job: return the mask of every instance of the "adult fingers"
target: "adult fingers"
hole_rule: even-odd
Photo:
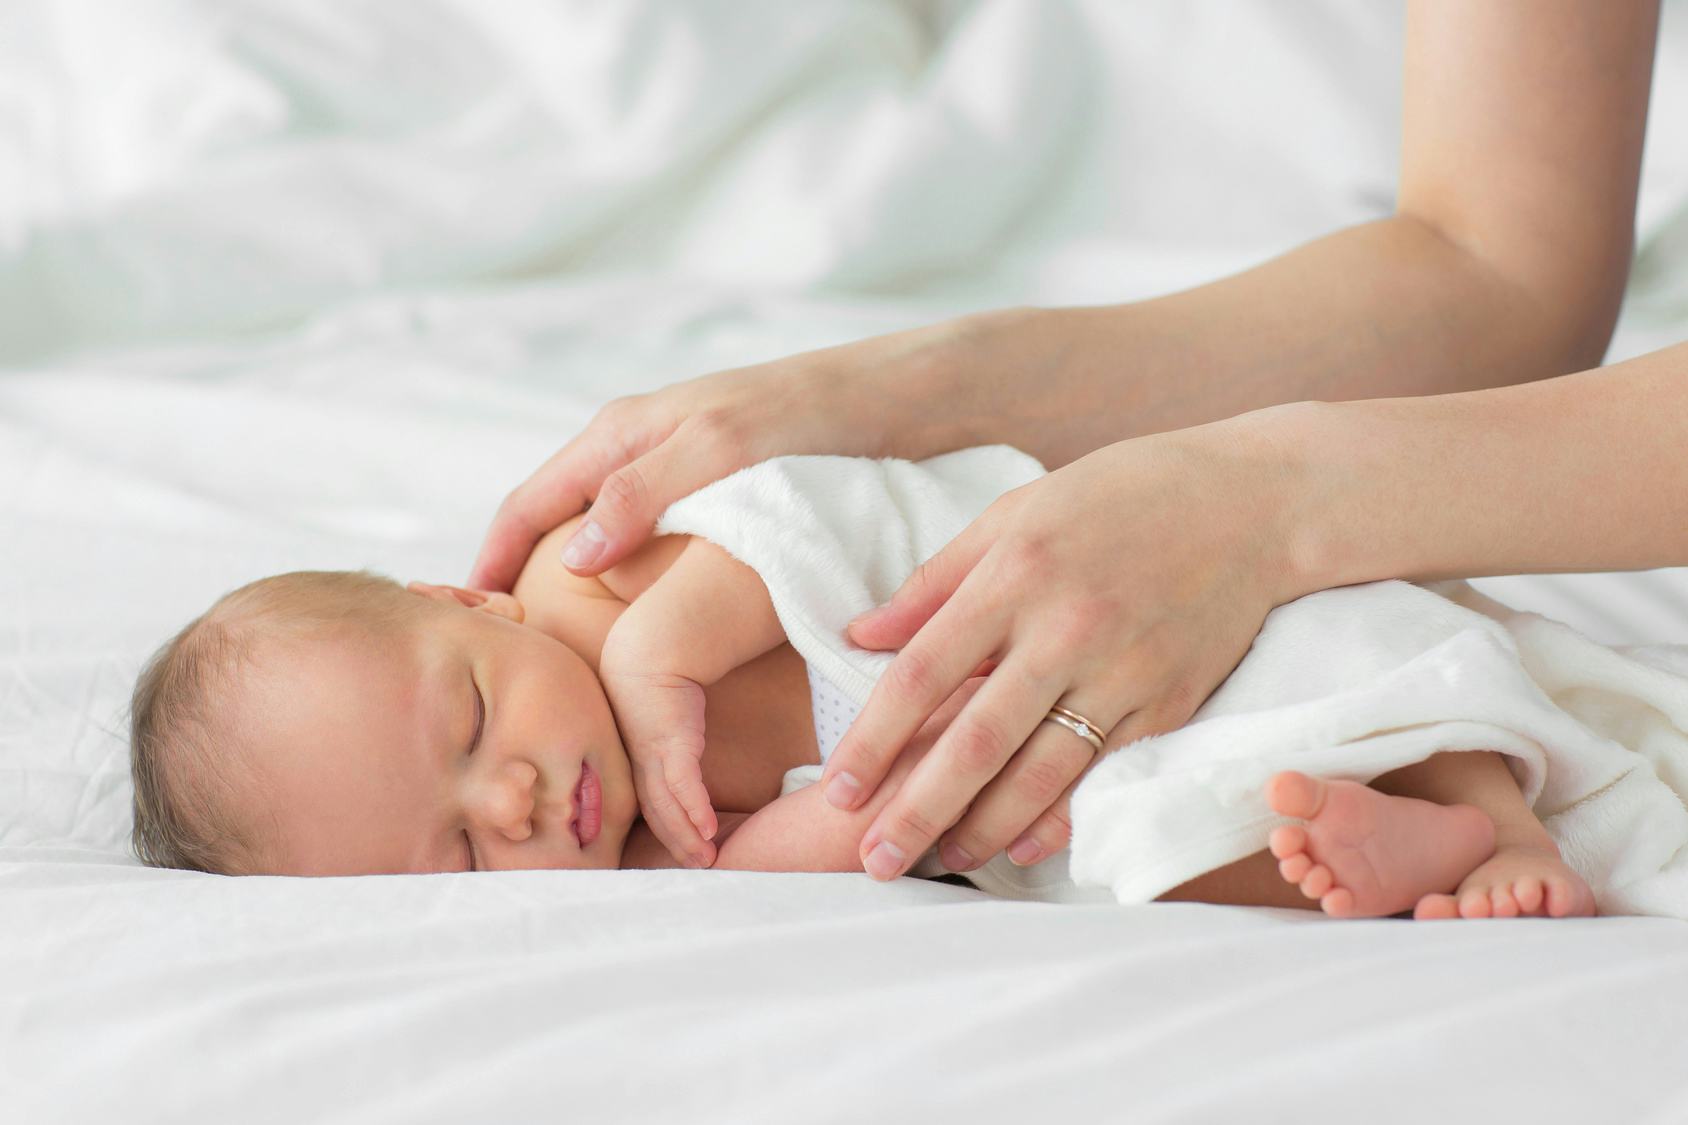
[[[563,564],[579,575],[598,574],[621,560],[648,539],[657,520],[671,503],[749,463],[750,450],[731,424],[707,413],[686,419],[662,442],[604,477],[585,520],[563,549]]]
[[[1072,831],[1070,804],[1072,794],[1088,773],[1107,756],[1142,738],[1176,729],[1188,718],[1181,700],[1162,701],[1155,706],[1131,713],[1110,731],[1103,751],[1082,767],[1078,775],[1054,802],[1006,846],[1010,861],[1022,866],[1034,864],[1066,848],[1070,842]]]
[[[583,509],[606,475],[628,459],[622,447],[605,439],[591,426],[546,461],[537,471],[504,498],[488,529],[468,580],[469,587],[508,592],[524,567],[536,542],[544,535]]]
[[[1030,658],[1011,656],[987,680],[866,831],[860,848],[865,870],[876,879],[892,879],[910,867],[962,813],[1026,740],[1061,695],[1063,680],[1035,669]]]
[[[887,603],[859,616],[846,627],[849,639],[860,647],[871,650],[901,649],[949,599],[978,563],[995,539],[994,529],[981,517],[937,553],[918,566]]]
[[[939,856],[950,870],[963,871],[976,868],[1004,849],[1030,836],[1030,842],[1009,854],[1017,863],[1034,846],[1048,855],[1066,845],[1065,810],[1049,816],[1101,754],[1084,738],[1057,723],[1040,720],[1034,731],[997,777],[983,790],[960,821],[940,840]],[[1081,704],[1064,695],[1062,704],[1096,721],[1103,732],[1118,718],[1118,705]],[[1047,817],[1047,822],[1039,832],[1038,822]]]
[[[1003,634],[1001,619],[1006,611],[1000,606],[987,610],[974,603],[989,599],[969,597],[972,581],[964,581],[956,594],[894,659],[873,687],[868,701],[828,760],[821,782],[825,799],[835,807],[849,812],[870,798],[914,734],[952,693],[998,648]]]

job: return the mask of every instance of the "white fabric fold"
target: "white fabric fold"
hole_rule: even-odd
[[[965,449],[919,462],[834,456],[784,456],[745,468],[673,504],[657,522],[658,534],[690,533],[710,540],[753,568],[768,587],[773,605],[792,645],[814,668],[860,706],[892,656],[858,649],[843,634],[851,618],[888,601],[920,563],[938,552],[999,496],[1044,474],[1036,459],[1010,447],[999,445]]]
[[[1245,659],[1186,727],[1110,754],[1074,793],[1071,869],[1078,882],[1108,886],[1121,902],[1146,902],[1188,879],[1261,850],[1279,818],[1265,804],[1262,787],[1282,768],[1362,782],[1445,751],[1492,750],[1506,754],[1523,792],[1571,865],[1590,882],[1603,912],[1688,916],[1688,655],[1679,649],[1612,650],[1537,615],[1513,612],[1457,582],[1426,589],[1397,581],[1323,591],[1274,610]]]
[[[783,457],[746,468],[672,505],[656,525],[660,534],[696,534],[719,545],[761,575],[789,641],[802,657],[860,708],[892,655],[859,649],[848,642],[844,631],[851,618],[889,600],[920,563],[938,552],[999,496],[1044,474],[1036,459],[1005,445],[965,449],[919,462],[828,456]],[[1067,875],[1065,855],[1022,869],[1001,855],[965,877],[985,891],[1008,898],[1066,902],[1105,901],[1107,895],[1075,886]],[[819,765],[789,770],[782,790],[788,793],[819,779]],[[915,875],[936,876],[945,870],[931,853],[912,868]]]

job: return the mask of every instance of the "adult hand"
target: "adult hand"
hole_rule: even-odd
[[[821,783],[831,804],[854,809],[870,797],[913,734],[983,661],[997,660],[989,679],[872,824],[859,847],[865,870],[879,880],[899,876],[944,833],[939,857],[953,870],[971,870],[1009,844],[1011,860],[1034,863],[1069,843],[1069,794],[1098,757],[1088,741],[1045,718],[1057,703],[1095,722],[1109,750],[1181,726],[1241,659],[1271,608],[1300,594],[1281,526],[1297,496],[1289,466],[1261,419],[1294,407],[1108,446],[999,499],[955,540],[917,570],[888,604],[854,621],[849,637],[864,648],[901,649],[828,763]]]
[[[929,403],[946,399],[956,352],[975,348],[998,320],[981,315],[709,375],[607,404],[581,432],[504,499],[488,531],[468,584],[479,589],[508,590],[541,537],[590,505],[588,517],[564,549],[563,564],[579,575],[599,574],[647,540],[657,519],[671,503],[736,470],[775,456],[806,453],[921,458],[971,443],[971,436],[950,423],[956,411],[933,411]]]

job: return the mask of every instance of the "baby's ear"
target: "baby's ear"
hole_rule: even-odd
[[[467,589],[450,585],[438,585],[412,581],[407,586],[407,590],[432,600],[453,603],[505,618],[519,624],[523,622],[525,614],[522,604],[507,593]]]

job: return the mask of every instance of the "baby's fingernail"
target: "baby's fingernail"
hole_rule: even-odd
[[[875,879],[888,880],[897,876],[903,867],[904,851],[888,841],[881,841],[870,852],[865,862],[865,870]]]
[[[963,871],[971,869],[975,863],[974,857],[966,851],[953,843],[946,843],[940,847],[940,856],[945,866],[952,871]]]
[[[1041,857],[1043,849],[1035,839],[1029,836],[1022,836],[1011,845],[1008,851],[1011,860],[1017,865],[1024,866],[1034,863]]]
[[[577,531],[563,550],[562,560],[566,566],[577,569],[592,564],[603,552],[606,541],[601,528],[593,521],[588,520]]]
[[[853,775],[846,771],[842,771],[835,775],[824,791],[824,798],[830,805],[841,810],[850,810],[860,789],[860,783]]]

